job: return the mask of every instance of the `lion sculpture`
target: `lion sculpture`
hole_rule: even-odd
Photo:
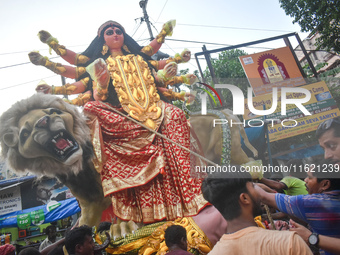
[[[224,154],[229,154],[230,162],[228,163],[239,165],[245,164],[254,160],[253,158],[249,158],[242,148],[241,143],[241,137],[243,138],[245,145],[252,153],[254,158],[258,157],[258,152],[249,141],[246,133],[242,125],[230,125],[231,120],[235,123],[240,123],[241,121],[237,116],[233,115],[231,110],[227,109],[209,112],[205,115],[194,113],[190,114],[189,120],[198,138],[203,149],[203,153],[208,159],[217,164],[221,164],[221,156],[223,159]],[[225,119],[227,124],[218,124],[214,125],[214,119]],[[224,142],[225,138],[224,135],[228,132],[227,129],[229,129],[229,136],[225,139],[229,140],[227,144]],[[230,151],[223,152],[227,147]],[[226,130],[223,126],[228,127]]]
[[[44,176],[56,177],[69,188],[72,193],[78,200],[82,213],[79,223],[81,225],[86,224],[90,226],[94,226],[99,224],[102,213],[110,204],[110,199],[104,197],[100,178],[100,174],[96,171],[92,162],[94,155],[92,147],[89,128],[84,120],[84,116],[79,112],[77,108],[65,102],[60,98],[50,95],[35,94],[31,97],[20,101],[16,103],[0,117],[0,134],[2,151],[2,155],[13,169],[20,172],[27,170],[39,176],[46,175]]]

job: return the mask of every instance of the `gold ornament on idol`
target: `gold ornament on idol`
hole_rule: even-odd
[[[133,118],[141,122],[145,125],[155,130],[158,127],[160,118],[162,114],[162,101],[160,101],[160,97],[157,91],[154,79],[148,66],[141,56],[136,56],[132,54],[122,56],[118,56],[114,58],[111,55],[106,61],[112,79],[112,83],[114,86],[118,96],[118,98],[124,110]]]
[[[106,44],[104,44],[102,49],[102,53],[101,51],[102,55],[104,55],[108,52],[109,48]]]

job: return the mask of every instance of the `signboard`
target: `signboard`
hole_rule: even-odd
[[[321,81],[316,83],[303,86],[301,87],[309,90],[311,94],[311,98],[307,103],[303,104],[305,107],[311,114],[310,116],[306,116],[294,105],[287,105],[286,115],[281,115],[281,95],[279,91],[278,95],[278,102],[276,112],[266,116],[266,118],[269,122],[268,129],[270,142],[298,135],[316,130],[319,124],[325,120],[340,116],[340,112],[334,99],[333,99],[325,82]],[[270,109],[272,105],[272,94],[253,97],[253,104],[256,109],[263,110],[263,105],[266,109]],[[245,104],[245,109],[244,120],[254,120],[252,125],[256,125],[254,119],[263,120],[265,117],[255,115],[250,112],[246,101]],[[286,98],[301,98],[305,96],[301,93],[287,93]],[[293,121],[282,123],[288,119],[292,119],[296,121],[294,124]],[[286,127],[286,126],[297,125],[294,127]]]
[[[17,216],[17,225],[20,229],[24,229],[28,228],[31,224],[31,218],[29,213],[24,213],[26,214],[21,214]]]
[[[281,48],[239,57],[239,59],[245,72],[251,86],[256,96],[272,92],[272,87],[291,87],[304,85],[305,81],[288,46]]]
[[[52,201],[61,201],[73,197],[72,193],[70,191],[67,187],[60,183],[55,179],[45,179],[38,182],[31,181],[21,184],[22,208],[26,209],[42,205],[46,205]]]
[[[20,189],[19,185],[14,187],[7,188],[0,190],[0,215],[2,215],[16,211],[21,210],[22,210],[21,197],[20,193]]]

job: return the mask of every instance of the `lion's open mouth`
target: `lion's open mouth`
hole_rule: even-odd
[[[79,146],[75,139],[65,130],[60,130],[52,134],[50,139],[45,145],[47,150],[57,159],[64,162],[65,161],[75,152],[79,149]]]

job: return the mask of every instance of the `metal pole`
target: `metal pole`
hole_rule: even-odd
[[[270,143],[269,137],[268,126],[266,119],[266,115],[263,116],[264,118],[265,127],[266,131],[265,129],[266,134],[267,148],[268,152],[269,162],[271,166],[273,165],[271,152]],[[264,103],[263,108],[263,110],[266,110],[266,107]]]
[[[202,78],[202,81],[205,82],[206,82],[205,78],[204,77],[202,69],[197,56],[195,53],[195,58],[199,71]]]
[[[65,77],[61,76],[62,85],[64,86],[66,84],[66,80]],[[68,95],[64,95],[64,98],[68,99]]]
[[[143,0],[139,2],[139,4],[143,11],[144,17],[145,22],[146,22],[150,37],[150,41],[152,41],[154,38],[151,28],[149,19],[146,9],[147,4],[148,0]]]
[[[218,83],[215,75],[213,67],[211,62],[210,55],[211,54],[208,53],[204,54],[205,60],[206,58],[207,65],[209,69],[212,79],[213,80],[214,84],[217,84]],[[216,90],[221,98],[222,98],[222,104],[224,104],[224,100],[221,89],[216,89]],[[208,51],[207,50],[205,45],[204,44],[202,48],[203,52],[204,52]],[[211,101],[212,101],[210,97],[209,96],[209,100],[211,104],[213,107],[214,109],[214,106]],[[224,106],[225,105],[220,106],[223,108]]]
[[[295,36],[304,54],[311,69],[316,79],[317,77],[318,79],[318,75],[316,70],[306,50],[298,34],[296,32]]]
[[[303,77],[306,78],[307,76],[304,71],[298,59],[294,50],[293,49],[288,37],[285,37],[283,38],[286,45],[287,46],[289,47],[297,64],[298,67]]]

